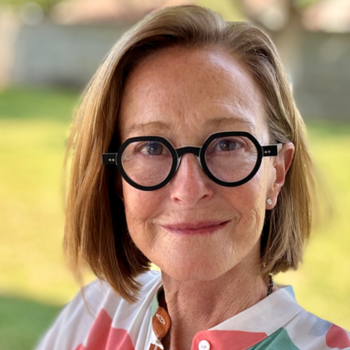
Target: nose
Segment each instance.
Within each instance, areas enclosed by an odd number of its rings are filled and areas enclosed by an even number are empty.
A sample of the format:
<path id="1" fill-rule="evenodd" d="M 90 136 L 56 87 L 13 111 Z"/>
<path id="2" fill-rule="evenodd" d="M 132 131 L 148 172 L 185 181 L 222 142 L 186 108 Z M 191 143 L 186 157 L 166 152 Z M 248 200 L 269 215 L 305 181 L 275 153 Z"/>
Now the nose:
<path id="1" fill-rule="evenodd" d="M 181 157 L 181 162 L 173 178 L 170 183 L 171 191 L 171 199 L 177 202 L 180 202 L 188 206 L 192 206 L 203 200 L 208 199 L 213 195 L 213 190 L 211 180 L 206 175 L 200 166 L 197 157 L 193 154 L 186 154 Z"/>

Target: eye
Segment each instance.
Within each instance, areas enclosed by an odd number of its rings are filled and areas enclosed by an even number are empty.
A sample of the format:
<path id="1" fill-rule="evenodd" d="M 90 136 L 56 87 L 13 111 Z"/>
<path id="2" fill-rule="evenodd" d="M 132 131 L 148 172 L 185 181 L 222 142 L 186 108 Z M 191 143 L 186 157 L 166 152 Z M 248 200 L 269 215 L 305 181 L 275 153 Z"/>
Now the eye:
<path id="1" fill-rule="evenodd" d="M 225 139 L 221 139 L 217 141 L 216 148 L 217 151 L 232 151 L 240 147 L 240 144 L 235 140 Z"/>
<path id="2" fill-rule="evenodd" d="M 206 150 L 206 155 L 217 156 L 237 156 L 241 153 L 247 151 L 247 140 L 243 137 L 228 136 L 228 137 L 217 138 L 212 141 Z"/>
<path id="3" fill-rule="evenodd" d="M 160 155 L 164 153 L 164 147 L 162 143 L 155 141 L 148 141 L 141 149 L 141 153 L 148 155 L 155 156 Z"/>

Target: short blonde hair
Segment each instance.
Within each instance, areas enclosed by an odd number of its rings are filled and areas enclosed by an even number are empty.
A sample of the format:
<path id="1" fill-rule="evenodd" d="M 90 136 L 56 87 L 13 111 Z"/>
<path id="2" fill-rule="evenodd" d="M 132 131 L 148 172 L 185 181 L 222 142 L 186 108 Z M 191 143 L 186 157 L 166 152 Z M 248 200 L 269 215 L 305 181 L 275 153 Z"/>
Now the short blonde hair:
<path id="1" fill-rule="evenodd" d="M 136 64 L 152 53 L 170 46 L 197 47 L 219 46 L 227 50 L 246 66 L 261 91 L 270 135 L 270 141 L 295 144 L 295 155 L 277 204 L 273 211 L 267 211 L 262 236 L 261 250 L 262 274 L 275 273 L 297 268 L 302 258 L 304 245 L 311 231 L 311 203 L 312 165 L 305 142 L 303 121 L 295 105 L 289 84 L 284 72 L 274 44 L 263 32 L 246 22 L 225 22 L 216 12 L 196 6 L 179 6 L 165 9 L 148 16 L 125 34 L 115 45 L 98 70 L 87 89 L 74 121 L 67 152 L 74 148 L 66 214 L 65 245 L 75 267 L 81 258 L 85 259 L 98 277 L 107 281 L 117 293 L 130 302 L 135 302 L 140 287 L 135 278 L 150 268 L 150 262 L 134 244 L 128 232 L 123 203 L 119 198 L 121 187 L 117 168 L 102 166 L 101 154 L 110 150 L 116 151 L 119 144 L 117 120 L 125 79 Z"/>

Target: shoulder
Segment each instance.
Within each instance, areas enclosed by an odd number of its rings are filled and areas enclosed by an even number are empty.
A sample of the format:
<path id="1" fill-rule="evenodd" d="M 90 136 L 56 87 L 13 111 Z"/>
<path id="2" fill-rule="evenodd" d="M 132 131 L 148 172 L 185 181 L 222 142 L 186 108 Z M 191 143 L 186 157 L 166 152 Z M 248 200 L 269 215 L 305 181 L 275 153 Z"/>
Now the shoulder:
<path id="1" fill-rule="evenodd" d="M 350 349 L 350 333 L 346 330 L 330 322 L 320 318 L 313 314 L 304 310 L 303 310 L 284 327 L 293 343 L 295 344 L 298 349 L 309 349 L 326 350 L 335 348 L 336 349 Z"/>
<path id="2" fill-rule="evenodd" d="M 304 309 L 297 301 L 292 286 L 283 286 L 267 298 L 263 300 L 260 304 L 264 306 L 263 313 L 261 320 L 263 324 L 259 329 L 264 330 L 269 336 L 252 349 L 258 350 L 263 349 L 317 350 L 343 349 L 350 350 L 350 333 L 344 329 L 328 321 L 322 319 Z"/>
<path id="3" fill-rule="evenodd" d="M 106 282 L 97 280 L 82 289 L 68 305 L 64 308 L 54 324 L 43 339 L 40 344 L 37 350 L 76 350 L 83 349 L 83 344 L 88 342 L 97 335 L 99 336 L 103 335 L 107 338 L 112 327 L 128 331 L 136 318 L 141 318 L 150 312 L 150 307 L 154 297 L 161 283 L 161 277 L 159 272 L 154 271 L 150 271 L 139 276 L 137 280 L 142 286 L 139 295 L 138 302 L 130 304 L 113 291 L 110 285 Z"/>
<path id="4" fill-rule="evenodd" d="M 75 309 L 77 305 L 76 304 L 80 305 L 84 304 L 84 309 L 89 311 L 94 314 L 98 313 L 101 308 L 105 309 L 112 317 L 118 309 L 123 308 L 131 309 L 135 308 L 139 308 L 139 305 L 143 304 L 145 300 L 152 298 L 161 284 L 161 276 L 159 272 L 151 270 L 139 276 L 136 280 L 140 283 L 141 287 L 137 302 L 133 304 L 129 303 L 117 294 L 114 291 L 111 287 L 108 282 L 97 280 L 82 289 L 69 305 L 70 307 Z"/>

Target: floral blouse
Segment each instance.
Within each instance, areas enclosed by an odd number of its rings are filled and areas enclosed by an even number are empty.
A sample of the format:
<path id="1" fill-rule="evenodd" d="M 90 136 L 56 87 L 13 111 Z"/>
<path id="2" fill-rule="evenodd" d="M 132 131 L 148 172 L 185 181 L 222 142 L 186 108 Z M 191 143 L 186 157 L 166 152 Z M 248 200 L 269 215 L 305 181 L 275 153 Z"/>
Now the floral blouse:
<path id="1" fill-rule="evenodd" d="M 63 309 L 55 323 L 38 346 L 36 350 L 159 350 L 164 349 L 161 340 L 169 330 L 171 321 L 165 309 L 159 306 L 157 296 L 159 290 L 163 287 L 160 272 L 150 271 L 142 275 L 139 279 L 143 287 L 140 293 L 138 303 L 130 304 L 116 294 L 106 282 L 96 281 L 84 288 L 84 297 L 81 292 Z M 253 306 L 216 326 L 210 329 L 197 333 L 193 339 L 191 350 L 279 350 L 283 349 L 292 350 L 305 350 L 350 349 L 350 336 L 349 332 L 304 310 L 296 301 L 292 287 L 287 287 L 279 289 Z"/>

